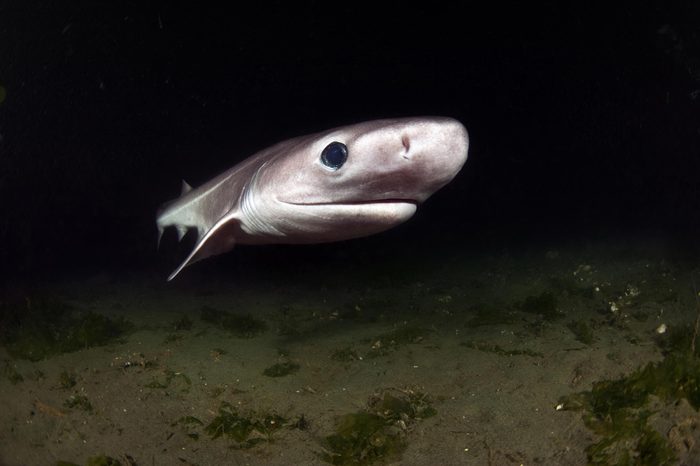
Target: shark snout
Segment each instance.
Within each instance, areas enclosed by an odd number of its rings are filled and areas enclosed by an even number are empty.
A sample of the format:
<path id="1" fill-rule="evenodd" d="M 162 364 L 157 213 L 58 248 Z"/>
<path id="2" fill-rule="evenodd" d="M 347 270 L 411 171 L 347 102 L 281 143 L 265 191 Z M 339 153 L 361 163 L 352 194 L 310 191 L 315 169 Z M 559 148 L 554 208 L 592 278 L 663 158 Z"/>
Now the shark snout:
<path id="1" fill-rule="evenodd" d="M 396 150 L 399 157 L 399 165 L 409 162 L 405 168 L 418 183 L 423 185 L 422 194 L 419 198 L 425 198 L 454 178 L 466 161 L 468 152 L 469 140 L 467 130 L 459 121 L 449 118 L 436 118 L 432 119 L 406 123 L 399 135 L 400 143 Z"/>

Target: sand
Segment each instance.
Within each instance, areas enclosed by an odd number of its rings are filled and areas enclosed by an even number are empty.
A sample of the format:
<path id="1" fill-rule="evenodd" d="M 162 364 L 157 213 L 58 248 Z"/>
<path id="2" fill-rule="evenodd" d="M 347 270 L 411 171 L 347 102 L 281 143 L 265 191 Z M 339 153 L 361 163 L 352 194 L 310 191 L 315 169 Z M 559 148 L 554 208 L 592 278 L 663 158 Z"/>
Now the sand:
<path id="1" fill-rule="evenodd" d="M 206 263 L 186 272 L 183 280 L 166 284 L 161 276 L 146 273 L 63 278 L 42 286 L 44 291 L 80 309 L 134 322 L 135 329 L 116 342 L 31 362 L 13 358 L 0 347 L 0 362 L 24 378 L 14 384 L 7 375 L 0 379 L 0 465 L 52 465 L 60 460 L 85 465 L 88 458 L 103 454 L 119 460 L 122 465 L 256 465 L 323 464 L 324 438 L 333 433 L 339 416 L 365 409 L 372 398 L 385 392 L 424 395 L 437 414 L 423 419 L 407 419 L 395 427 L 407 447 L 387 463 L 406 465 L 587 465 L 586 448 L 598 439 L 583 423 L 581 411 L 556 409 L 562 397 L 591 389 L 595 381 L 620 377 L 663 357 L 657 342 L 662 323 L 668 331 L 694 322 L 697 311 L 692 288 L 693 265 L 659 241 L 600 241 L 596 243 L 555 244 L 515 251 L 443 252 L 424 260 L 389 262 L 368 272 L 364 264 L 341 268 L 342 261 L 299 268 L 296 274 L 257 272 L 249 276 L 205 275 Z M 212 439 L 204 428 L 215 419 L 223 401 L 248 416 L 280 415 L 288 424 L 246 449 L 226 436 Z M 201 319 L 203 308 L 256 317 L 267 324 L 267 330 L 247 338 L 234 335 L 218 325 Z M 655 422 L 666 439 L 698 415 L 691 407 L 682 412 L 663 402 L 658 408 L 666 417 Z M 556 298 L 556 316 L 545 316 L 525 309 L 528 297 L 541 297 L 545 292 Z M 679 463 L 700 464 L 692 432 L 684 445 L 676 445 Z M 593 329 L 594 340 L 589 344 L 579 341 L 568 325 L 581 320 Z M 300 366 L 298 371 L 282 377 L 268 377 L 263 370 L 286 361 Z M 65 401 L 84 395 L 93 409 L 69 408 Z M 184 426 L 177 421 L 188 415 L 199 419 L 203 425 Z M 75 386 L 61 386 L 61 373 L 74 376 Z M 192 323 L 192 328 L 175 330 L 184 317 Z M 345 360 L 337 360 L 339 350 L 345 350 Z M 394 341 L 407 333 L 408 341 Z"/>

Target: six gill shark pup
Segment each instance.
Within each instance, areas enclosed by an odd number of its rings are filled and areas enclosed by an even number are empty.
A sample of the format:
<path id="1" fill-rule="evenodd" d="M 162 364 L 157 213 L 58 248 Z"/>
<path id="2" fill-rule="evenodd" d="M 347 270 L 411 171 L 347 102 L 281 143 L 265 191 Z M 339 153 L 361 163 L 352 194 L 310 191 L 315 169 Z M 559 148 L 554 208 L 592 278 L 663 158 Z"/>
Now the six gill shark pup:
<path id="1" fill-rule="evenodd" d="M 365 236 L 384 231 L 409 219 L 423 201 L 454 178 L 467 159 L 468 135 L 463 125 L 454 119 L 439 117 L 422 117 L 370 121 L 287 140 L 259 152 L 196 189 L 192 189 L 184 181 L 181 197 L 162 206 L 157 215 L 159 241 L 165 227 L 175 226 L 180 240 L 189 229 L 197 229 L 197 242 L 190 254 L 167 279 L 172 279 L 186 266 L 204 258 L 231 250 L 235 244 L 300 243 L 330 242 Z"/>

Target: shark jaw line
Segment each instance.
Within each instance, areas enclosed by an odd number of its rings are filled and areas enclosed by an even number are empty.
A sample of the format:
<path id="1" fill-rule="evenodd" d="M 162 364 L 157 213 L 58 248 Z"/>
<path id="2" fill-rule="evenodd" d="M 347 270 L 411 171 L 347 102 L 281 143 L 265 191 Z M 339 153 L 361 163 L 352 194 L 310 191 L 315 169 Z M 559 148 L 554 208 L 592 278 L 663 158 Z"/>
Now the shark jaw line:
<path id="1" fill-rule="evenodd" d="M 362 201 L 353 201 L 331 202 L 312 202 L 308 203 L 298 202 L 292 202 L 280 200 L 279 202 L 290 205 L 299 206 L 360 206 L 383 205 L 391 204 L 402 205 L 411 204 L 417 207 L 421 202 L 411 199 L 394 199 L 390 198 L 388 199 L 382 199 Z"/>

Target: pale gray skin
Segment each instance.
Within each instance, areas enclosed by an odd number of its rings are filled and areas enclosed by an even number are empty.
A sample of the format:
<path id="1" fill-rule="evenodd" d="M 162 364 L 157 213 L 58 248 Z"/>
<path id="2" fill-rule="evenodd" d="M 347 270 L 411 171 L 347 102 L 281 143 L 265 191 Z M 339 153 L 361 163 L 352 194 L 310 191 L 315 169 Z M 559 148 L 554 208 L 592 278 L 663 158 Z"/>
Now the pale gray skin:
<path id="1" fill-rule="evenodd" d="M 469 141 L 466 129 L 457 120 L 441 117 L 418 117 L 414 118 L 376 120 L 338 128 L 281 142 L 257 153 L 196 189 L 191 189 L 184 181 L 182 196 L 161 208 L 157 215 L 159 239 L 166 227 L 175 226 L 180 240 L 189 229 L 197 229 L 198 240 L 191 253 L 167 279 L 172 279 L 186 266 L 196 261 L 231 250 L 235 244 L 304 243 L 330 242 L 366 236 L 386 230 L 407 220 L 415 213 L 417 205 L 454 178 L 466 161 Z M 335 141 L 345 144 L 348 154 L 346 162 L 338 169 L 330 169 L 321 162 L 321 153 L 328 144 Z"/>

